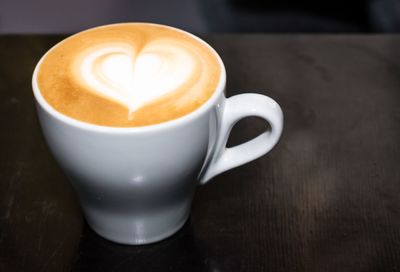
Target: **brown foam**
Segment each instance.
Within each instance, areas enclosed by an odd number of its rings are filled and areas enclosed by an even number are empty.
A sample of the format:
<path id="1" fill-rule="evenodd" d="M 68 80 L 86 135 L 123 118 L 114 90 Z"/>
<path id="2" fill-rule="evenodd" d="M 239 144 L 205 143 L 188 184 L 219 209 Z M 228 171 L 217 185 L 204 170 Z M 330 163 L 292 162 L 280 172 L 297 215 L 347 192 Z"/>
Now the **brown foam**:
<path id="1" fill-rule="evenodd" d="M 195 110 L 208 100 L 215 90 L 219 80 L 221 71 L 220 65 L 214 52 L 204 44 L 187 34 L 170 28 L 152 24 L 132 23 L 124 23 L 91 29 L 74 35 L 63 41 L 47 53 L 40 66 L 37 77 L 38 85 L 42 95 L 49 104 L 58 111 L 75 119 L 94 124 L 108 126 L 127 127 L 142 126 L 160 123 L 181 117 Z M 167 39 L 180 44 L 192 52 L 196 62 L 196 72 L 177 89 L 141 107 L 130 115 L 127 107 L 107 97 L 100 95 L 82 82 L 82 80 L 76 72 L 80 57 L 82 53 L 98 45 L 109 43 L 123 43 L 132 46 L 132 50 L 139 51 L 149 43 L 161 39 Z"/>

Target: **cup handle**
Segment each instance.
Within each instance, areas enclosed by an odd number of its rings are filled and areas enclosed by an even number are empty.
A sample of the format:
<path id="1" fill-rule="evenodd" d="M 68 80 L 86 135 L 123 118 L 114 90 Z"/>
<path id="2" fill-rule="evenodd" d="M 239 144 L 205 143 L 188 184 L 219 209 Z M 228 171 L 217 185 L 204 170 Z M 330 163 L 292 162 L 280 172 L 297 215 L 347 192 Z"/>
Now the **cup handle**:
<path id="1" fill-rule="evenodd" d="M 204 184 L 217 175 L 228 170 L 244 164 L 256 159 L 269 152 L 275 145 L 278 141 L 281 135 L 283 127 L 283 114 L 279 105 L 272 99 L 264 95 L 249 93 L 234 96 L 227 99 L 224 106 L 217 138 L 211 160 L 205 169 L 204 168 L 199 177 L 200 184 Z M 271 128 L 255 138 L 244 143 L 227 149 L 226 144 L 233 126 L 240 120 L 251 116 L 261 117 L 266 120 Z"/>

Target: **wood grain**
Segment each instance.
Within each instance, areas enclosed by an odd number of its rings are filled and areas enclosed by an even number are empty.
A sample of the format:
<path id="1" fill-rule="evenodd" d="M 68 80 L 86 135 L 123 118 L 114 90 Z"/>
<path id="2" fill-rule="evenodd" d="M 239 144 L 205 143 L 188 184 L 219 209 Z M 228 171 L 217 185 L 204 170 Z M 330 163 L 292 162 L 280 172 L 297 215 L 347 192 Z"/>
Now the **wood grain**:
<path id="1" fill-rule="evenodd" d="M 400 143 L 400 36 L 280 35 L 209 35 L 204 37 L 221 55 L 227 68 L 228 96 L 249 91 L 270 95 L 280 103 L 285 115 L 285 127 L 281 141 L 271 153 L 260 159 L 221 175 L 197 190 L 190 220 L 181 231 L 172 237 L 156 244 L 138 247 L 116 245 L 99 237 L 85 224 L 77 201 L 71 188 L 47 150 L 36 119 L 30 84 L 31 74 L 37 59 L 62 36 L 0 36 L 0 117 L 2 128 L 0 135 L 0 271 L 302 271 L 400 271 Z M 230 146 L 242 142 L 263 131 L 265 124 L 256 118 L 249 118 L 236 125 L 230 139 Z"/>

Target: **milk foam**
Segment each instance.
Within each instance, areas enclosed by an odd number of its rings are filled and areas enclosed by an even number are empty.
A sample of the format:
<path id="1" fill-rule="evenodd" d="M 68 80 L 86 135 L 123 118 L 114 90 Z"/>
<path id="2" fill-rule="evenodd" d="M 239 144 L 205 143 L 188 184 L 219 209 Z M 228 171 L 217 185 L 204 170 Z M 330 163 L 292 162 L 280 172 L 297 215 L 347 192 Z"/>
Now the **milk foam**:
<path id="1" fill-rule="evenodd" d="M 209 99 L 216 89 L 222 72 L 218 56 L 204 43 L 187 33 L 165 26 L 142 23 L 124 23 L 90 29 L 76 34 L 64 40 L 50 50 L 43 59 L 39 67 L 37 79 L 41 94 L 52 107 L 63 114 L 81 121 L 103 126 L 130 127 L 157 124 L 181 117 L 197 109 Z"/>
<path id="2" fill-rule="evenodd" d="M 93 91 L 105 97 L 125 105 L 131 113 L 143 106 L 179 88 L 193 75 L 195 68 L 195 55 L 184 48 L 175 45 L 169 41 L 157 41 L 146 45 L 140 52 L 136 53 L 133 47 L 126 45 L 106 44 L 103 46 L 97 46 L 91 50 L 80 56 L 80 69 L 79 73 L 82 79 L 88 86 Z"/>

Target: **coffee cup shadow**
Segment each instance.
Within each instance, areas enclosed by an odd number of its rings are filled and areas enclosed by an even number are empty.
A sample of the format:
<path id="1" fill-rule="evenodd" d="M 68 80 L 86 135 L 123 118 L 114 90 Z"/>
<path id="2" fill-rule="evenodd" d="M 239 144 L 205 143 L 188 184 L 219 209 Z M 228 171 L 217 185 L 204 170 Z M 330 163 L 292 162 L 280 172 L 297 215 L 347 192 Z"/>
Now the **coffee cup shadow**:
<path id="1" fill-rule="evenodd" d="M 164 240 L 152 244 L 137 246 L 130 246 L 113 243 L 99 236 L 85 223 L 81 239 L 78 250 L 79 254 L 73 271 L 221 271 L 216 267 L 216 263 L 208 258 L 204 248 L 198 245 L 194 236 L 190 218 L 180 230 L 172 236 Z"/>

